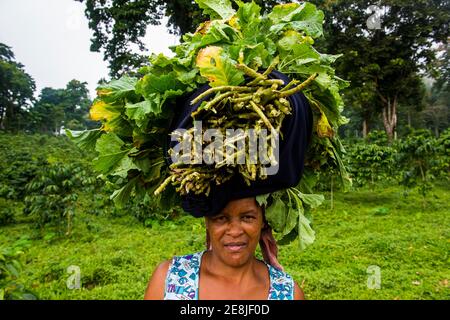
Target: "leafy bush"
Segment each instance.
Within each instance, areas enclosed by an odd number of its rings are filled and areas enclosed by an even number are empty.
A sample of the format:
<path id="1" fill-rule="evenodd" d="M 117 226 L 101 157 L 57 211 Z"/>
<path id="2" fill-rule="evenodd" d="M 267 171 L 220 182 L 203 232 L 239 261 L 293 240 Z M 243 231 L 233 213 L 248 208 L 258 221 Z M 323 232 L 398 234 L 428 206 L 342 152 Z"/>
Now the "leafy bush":
<path id="1" fill-rule="evenodd" d="M 366 138 L 368 143 L 377 145 L 382 146 L 386 146 L 388 143 L 388 138 L 385 131 L 377 130 L 373 130 L 368 133 L 367 138 Z"/>
<path id="2" fill-rule="evenodd" d="M 355 186 L 373 185 L 377 182 L 396 182 L 409 189 L 418 187 L 420 194 L 425 195 L 432 187 L 432 183 L 436 178 L 449 180 L 450 176 L 450 129 L 444 131 L 437 140 L 430 131 L 422 129 L 418 130 L 410 129 L 408 135 L 401 139 L 397 140 L 392 144 L 388 145 L 385 133 L 380 131 L 374 131 L 369 134 L 366 140 L 354 141 L 346 144 L 346 154 L 344 158 Z"/>
<path id="3" fill-rule="evenodd" d="M 95 181 L 91 172 L 80 164 L 75 163 L 73 164 L 55 164 L 50 166 L 27 184 L 26 189 L 28 194 L 25 198 L 25 207 L 23 211 L 24 214 L 34 216 L 37 227 L 42 228 L 46 225 L 56 226 L 60 233 L 65 226 L 67 236 L 71 234 L 72 224 L 76 200 L 80 192 L 92 192 Z"/>
<path id="4" fill-rule="evenodd" d="M 12 208 L 4 207 L 0 207 L 0 226 L 5 226 L 3 225 L 11 224 L 15 222 L 14 212 Z"/>
<path id="5" fill-rule="evenodd" d="M 23 266 L 20 258 L 25 254 L 23 250 L 30 245 L 30 241 L 26 238 L 22 238 L 10 246 L 0 247 L 0 300 L 35 300 L 36 296 L 30 291 L 26 289 L 24 285 L 18 282 Z"/>
<path id="6" fill-rule="evenodd" d="M 396 151 L 393 147 L 387 146 L 383 146 L 376 144 L 369 144 L 361 143 L 352 145 L 347 148 L 348 154 L 346 158 L 349 171 L 354 183 L 360 186 L 369 183 L 372 185 L 377 182 L 390 180 L 397 175 L 397 169 L 395 161 Z"/>
<path id="7" fill-rule="evenodd" d="M 36 156 L 31 152 L 27 151 L 15 150 L 8 145 L 4 146 L 5 150 L 2 150 L 4 159 L 7 159 L 7 163 L 2 161 L 0 173 L 0 196 L 9 199 L 13 199 L 20 200 L 24 198 L 26 193 L 25 189 L 25 185 L 35 177 L 42 168 L 47 165 L 46 159 L 40 156 Z"/>
<path id="8" fill-rule="evenodd" d="M 5 134 L 0 134 L 0 197 L 17 200 L 23 200 L 26 195 L 25 186 L 49 165 L 55 163 L 63 163 L 77 161 L 87 163 L 90 159 L 90 155 L 76 148 L 70 140 L 65 137 L 56 137 L 44 135 L 29 135 L 21 134 L 17 135 Z"/>
<path id="9" fill-rule="evenodd" d="M 436 140 L 437 150 L 437 161 L 433 163 L 431 170 L 434 176 L 439 177 L 446 178 L 444 179 L 450 180 L 450 127 L 448 129 L 441 133 L 440 137 Z"/>
<path id="10" fill-rule="evenodd" d="M 398 164 L 402 169 L 402 178 L 400 183 L 406 187 L 411 189 L 415 187 L 419 187 L 419 191 L 424 197 L 432 186 L 432 182 L 435 178 L 432 168 L 436 167 L 439 162 L 439 148 L 436 140 L 429 130 L 421 129 L 412 131 L 407 137 L 397 142 L 398 158 Z"/>
<path id="11" fill-rule="evenodd" d="M 178 207 L 164 209 L 160 208 L 158 203 L 150 197 L 144 197 L 143 201 L 136 201 L 130 200 L 127 205 L 122 209 L 127 212 L 131 212 L 136 219 L 141 222 L 146 226 L 152 226 L 156 223 L 158 223 L 161 221 L 172 219 L 178 216 L 181 209 L 177 208 Z"/>

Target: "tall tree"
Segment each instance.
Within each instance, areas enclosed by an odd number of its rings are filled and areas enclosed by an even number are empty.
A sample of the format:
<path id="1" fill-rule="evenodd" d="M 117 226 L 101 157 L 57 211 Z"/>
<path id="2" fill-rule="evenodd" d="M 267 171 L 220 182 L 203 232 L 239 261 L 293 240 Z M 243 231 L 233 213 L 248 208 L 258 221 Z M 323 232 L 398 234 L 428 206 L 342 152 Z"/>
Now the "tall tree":
<path id="1" fill-rule="evenodd" d="M 63 103 L 64 89 L 56 89 L 47 87 L 42 89 L 42 90 L 37 101 L 31 109 L 28 116 L 29 120 L 29 128 L 30 130 L 44 133 L 57 134 L 64 120 L 64 107 Z"/>
<path id="2" fill-rule="evenodd" d="M 91 101 L 89 95 L 89 91 L 87 87 L 87 83 L 78 81 L 74 79 L 69 82 L 66 86 L 64 93 L 63 99 L 64 111 L 65 116 L 64 119 L 64 127 L 71 129 L 79 129 L 83 128 L 87 126 L 89 121 L 88 118 L 89 109 L 91 105 Z"/>
<path id="3" fill-rule="evenodd" d="M 16 61 L 14 54 L 10 47 L 0 42 L 0 129 L 11 131 L 19 131 L 24 124 L 23 118 L 27 108 L 29 107 L 32 100 L 35 88 L 35 83 L 32 77 L 24 71 L 24 66 Z"/>
<path id="4" fill-rule="evenodd" d="M 109 62 L 110 73 L 111 77 L 118 77 L 124 73 L 134 71 L 140 66 L 147 61 L 147 49 L 142 41 L 148 25 L 159 25 L 161 20 L 164 15 L 169 17 L 168 26 L 170 32 L 180 35 L 194 31 L 197 25 L 206 19 L 198 5 L 193 0 L 173 0 L 169 1 L 155 0 L 136 0 L 132 1 L 122 0 L 74 0 L 86 4 L 85 14 L 89 21 L 89 27 L 93 30 L 94 34 L 91 40 L 91 51 L 98 52 L 103 51 L 105 61 Z M 271 0 L 267 1 L 257 0 L 256 2 L 264 9 L 270 8 L 277 3 L 290 2 L 281 0 L 277 1 Z M 132 48 L 138 48 L 139 54 Z"/>
<path id="5" fill-rule="evenodd" d="M 425 123 L 425 125 L 433 131 L 437 138 L 440 134 L 440 133 L 450 126 L 450 93 L 448 89 L 448 83 L 442 82 L 442 78 L 432 84 L 432 86 L 427 88 L 426 99 L 426 107 L 421 114 Z"/>
<path id="6" fill-rule="evenodd" d="M 370 115 L 381 113 L 386 133 L 391 141 L 394 137 L 397 124 L 397 110 L 400 103 L 408 104 L 412 97 L 421 100 L 418 94 L 424 91 L 419 74 L 428 73 L 436 77 L 434 44 L 446 43 L 449 35 L 450 3 L 446 0 L 420 0 L 416 1 L 396 0 L 381 0 L 375 7 L 373 0 L 339 0 L 335 1 L 323 0 L 312 0 L 325 11 L 327 21 L 325 28 L 325 42 L 321 43 L 325 51 L 345 54 L 337 63 L 338 74 L 351 81 L 350 96 L 354 94 L 366 123 L 370 121 Z M 361 100 L 357 98 L 363 92 Z"/>
<path id="7" fill-rule="evenodd" d="M 83 129 L 91 127 L 91 122 L 88 118 L 88 112 L 91 104 L 87 87 L 87 83 L 76 80 L 71 80 L 64 89 L 43 88 L 38 100 L 30 111 L 28 116 L 29 120 L 29 130 L 57 134 L 60 130 L 62 126 L 74 130 Z"/>

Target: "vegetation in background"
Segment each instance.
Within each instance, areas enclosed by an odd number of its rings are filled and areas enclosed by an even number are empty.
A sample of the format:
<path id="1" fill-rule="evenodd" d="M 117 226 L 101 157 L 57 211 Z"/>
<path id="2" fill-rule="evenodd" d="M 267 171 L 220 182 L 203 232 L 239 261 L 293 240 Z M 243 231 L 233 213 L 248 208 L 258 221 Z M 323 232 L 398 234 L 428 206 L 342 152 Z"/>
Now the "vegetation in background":
<path id="1" fill-rule="evenodd" d="M 324 206 L 313 209 L 312 221 L 316 234 L 316 242 L 302 251 L 295 243 L 280 246 L 280 261 L 303 288 L 308 299 L 447 299 L 450 288 L 448 271 L 450 226 L 450 195 L 448 191 L 449 170 L 430 170 L 435 177 L 424 208 L 421 194 L 412 190 L 405 195 L 404 187 L 398 184 L 402 178 L 402 167 L 396 166 L 400 173 L 387 180 L 374 175 L 376 183 L 372 184 L 372 174 L 362 175 L 352 191 L 345 193 L 335 187 L 332 205 L 329 178 L 322 186 L 325 197 Z M 0 247 L 9 253 L 0 257 L 0 267 L 9 270 L 0 272 L 0 288 L 4 293 L 3 299 L 31 299 L 28 293 L 40 299 L 142 299 L 149 276 L 159 262 L 172 256 L 203 250 L 205 243 L 205 231 L 202 219 L 193 218 L 176 210 L 162 210 L 150 199 L 146 202 L 128 203 L 121 209 L 116 208 L 108 196 L 112 187 L 99 181 L 94 192 L 81 188 L 73 210 L 71 235 L 66 235 L 50 224 L 45 224 L 43 228 L 36 229 L 39 216 L 23 215 L 24 199 L 16 185 L 9 183 L 12 172 L 7 176 L 1 176 L 0 181 L 8 190 L 10 197 L 0 196 L 0 212 L 7 210 L 7 223 L 0 224 Z M 35 150 L 35 157 L 66 166 L 75 161 L 82 163 L 93 161 L 89 154 L 84 154 L 66 138 L 41 135 L 2 135 L 0 137 L 0 164 L 7 162 L 7 157 L 14 160 L 14 152 L 18 155 Z M 367 288 L 368 268 L 371 264 L 381 268 L 381 289 L 375 290 Z M 448 132 L 439 139 L 438 168 L 448 168 Z M 68 266 L 79 266 L 81 273 L 80 289 L 68 289 L 67 281 L 73 274 L 67 271 Z M 28 162 L 16 163 L 17 175 L 28 182 L 46 173 L 32 170 L 36 174 L 21 176 L 20 172 L 26 169 Z M 12 249 L 15 242 L 24 237 L 29 245 L 16 255 Z M 385 134 L 373 135 L 371 142 L 382 144 L 388 140 Z"/>
<path id="2" fill-rule="evenodd" d="M 334 210 L 329 209 L 329 193 L 325 194 L 326 199 L 325 206 L 315 211 L 313 223 L 316 231 L 316 242 L 301 252 L 295 243 L 280 247 L 279 260 L 285 268 L 303 288 L 307 299 L 448 299 L 450 275 L 447 266 L 449 262 L 449 196 L 444 183 L 432 190 L 428 209 L 423 210 L 419 194 L 412 194 L 405 199 L 401 188 L 387 185 L 368 188 L 361 188 L 350 193 L 335 192 Z M 173 256 L 191 253 L 205 249 L 205 230 L 203 220 L 185 216 L 172 220 L 157 220 L 145 227 L 128 214 L 120 217 L 110 217 L 105 211 L 93 216 L 83 211 L 91 204 L 83 198 L 75 218 L 73 232 L 70 238 L 49 237 L 45 239 L 33 238 L 20 279 L 25 286 L 32 289 L 40 299 L 142 299 L 149 278 L 154 269 L 160 262 Z M 0 244 L 9 244 L 25 234 L 32 235 L 34 228 L 26 222 L 0 228 Z M 368 268 L 371 264 L 381 268 L 381 289 L 368 289 Z M 66 270 L 70 266 L 79 266 L 81 273 L 80 289 L 68 289 L 67 281 L 72 274 Z"/>
<path id="3" fill-rule="evenodd" d="M 33 98 L 33 94 L 35 89 L 35 83 L 32 77 L 24 71 L 24 65 L 16 61 L 13 51 L 10 47 L 0 42 L 0 130 L 4 130 L 17 132 L 23 129 L 26 122 L 24 119 L 25 108 L 29 107 Z"/>
<path id="4" fill-rule="evenodd" d="M 24 265 L 23 260 L 24 251 L 32 244 L 27 238 L 22 236 L 21 238 L 10 245 L 6 245 L 0 242 L 0 300 L 34 300 L 37 298 L 28 287 L 23 284 L 21 277 L 22 270 Z"/>

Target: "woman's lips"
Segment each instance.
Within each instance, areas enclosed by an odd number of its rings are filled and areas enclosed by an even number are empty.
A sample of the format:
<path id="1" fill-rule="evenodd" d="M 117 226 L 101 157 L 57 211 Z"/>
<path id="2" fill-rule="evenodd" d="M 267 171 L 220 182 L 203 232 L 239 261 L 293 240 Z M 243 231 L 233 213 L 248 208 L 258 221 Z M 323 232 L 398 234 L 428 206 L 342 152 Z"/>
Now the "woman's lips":
<path id="1" fill-rule="evenodd" d="M 245 243 L 232 243 L 228 244 L 224 244 L 225 248 L 232 252 L 238 252 L 245 248 L 248 245 Z"/>

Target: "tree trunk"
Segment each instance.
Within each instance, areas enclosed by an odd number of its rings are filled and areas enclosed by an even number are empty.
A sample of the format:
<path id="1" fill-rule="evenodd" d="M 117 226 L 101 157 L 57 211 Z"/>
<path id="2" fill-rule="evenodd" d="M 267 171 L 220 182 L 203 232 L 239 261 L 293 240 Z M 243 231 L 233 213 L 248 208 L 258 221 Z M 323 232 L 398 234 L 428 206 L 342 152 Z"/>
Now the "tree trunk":
<path id="1" fill-rule="evenodd" d="M 397 96 L 394 96 L 393 100 L 391 102 L 391 97 L 389 97 L 382 102 L 384 102 L 384 106 L 382 110 L 383 122 L 385 129 L 389 142 L 393 141 L 395 137 L 395 133 L 397 122 Z"/>
<path id="2" fill-rule="evenodd" d="M 5 129 L 9 131 L 13 131 L 13 126 L 15 118 L 15 113 L 14 106 L 12 103 L 8 103 L 10 104 L 6 106 L 4 121 L 4 123 Z"/>
<path id="3" fill-rule="evenodd" d="M 364 119 L 363 122 L 362 134 L 364 139 L 366 138 L 369 132 L 368 121 L 367 119 Z"/>
<path id="4" fill-rule="evenodd" d="M 1 107 L 0 105 L 0 130 L 4 130 L 5 129 L 4 124 L 4 120 L 5 112 L 4 107 Z"/>
<path id="5" fill-rule="evenodd" d="M 440 117 L 442 116 L 441 112 L 438 112 L 441 110 L 436 109 L 436 112 L 434 112 L 433 119 L 435 121 L 433 121 L 435 137 L 438 138 L 439 136 L 439 135 Z"/>

